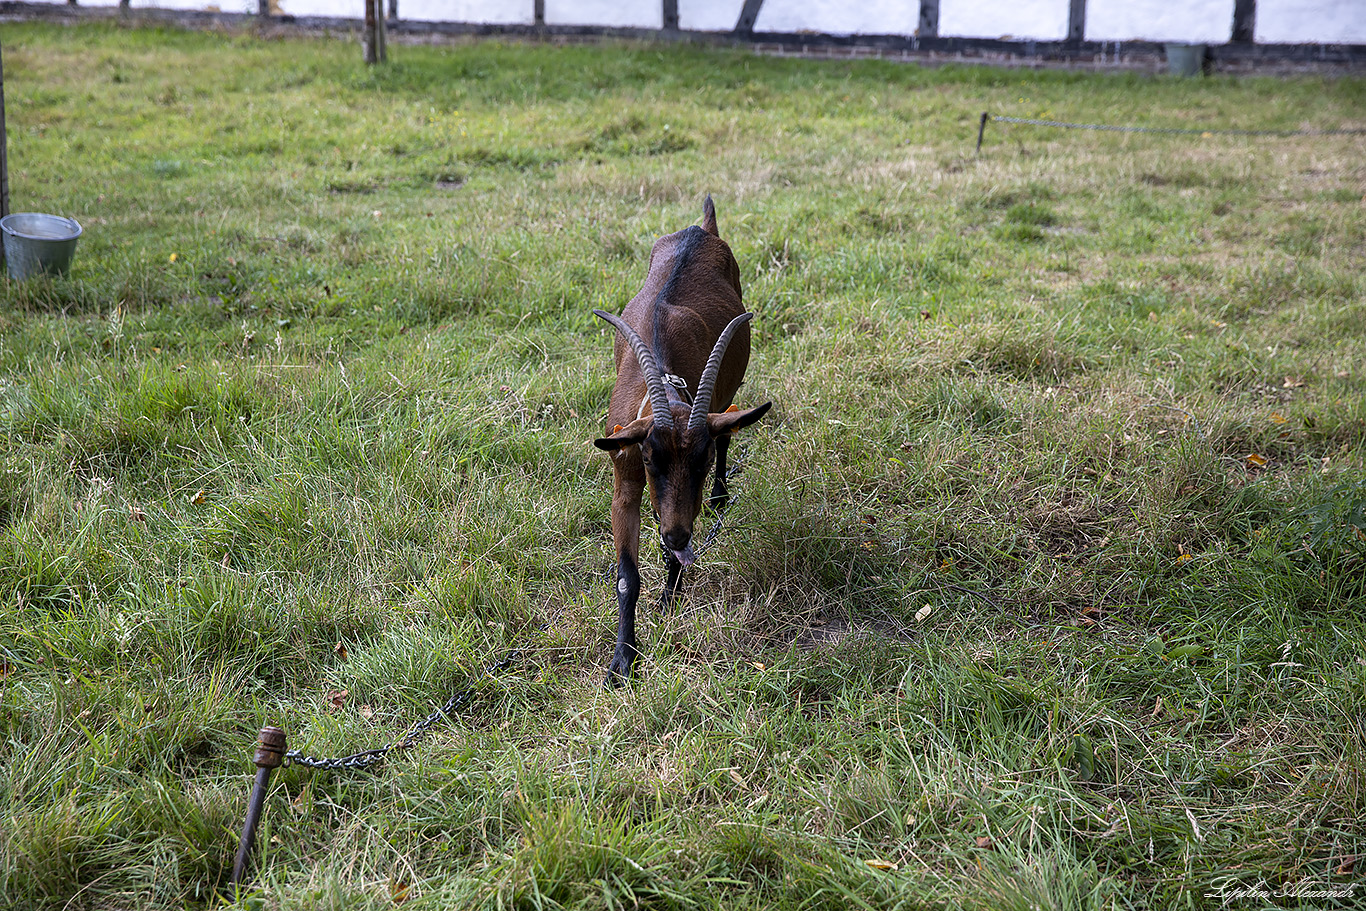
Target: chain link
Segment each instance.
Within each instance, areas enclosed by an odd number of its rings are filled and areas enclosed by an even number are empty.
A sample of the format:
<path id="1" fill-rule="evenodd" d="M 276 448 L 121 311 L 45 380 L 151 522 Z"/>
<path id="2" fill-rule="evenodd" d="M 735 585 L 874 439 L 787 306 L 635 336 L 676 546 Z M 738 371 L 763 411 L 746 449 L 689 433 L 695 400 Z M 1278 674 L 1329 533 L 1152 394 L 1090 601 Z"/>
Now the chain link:
<path id="1" fill-rule="evenodd" d="M 410 727 L 403 737 L 382 747 L 365 750 L 339 757 L 315 757 L 298 750 L 286 750 L 285 759 L 290 763 L 316 770 L 329 771 L 364 770 L 383 762 L 391 752 L 409 749 L 422 740 L 436 723 L 444 718 L 451 719 L 454 712 L 474 697 L 474 689 L 466 688 L 453 694 L 444 705 Z M 489 677 L 500 673 L 521 657 L 524 649 L 519 648 L 509 651 L 503 659 L 488 666 L 485 672 Z M 549 624 L 542 624 L 540 631 L 547 629 Z"/>
<path id="2" fill-rule="evenodd" d="M 718 509 L 715 521 L 699 545 L 694 549 L 696 554 L 699 555 L 706 551 L 714 542 L 719 535 L 728 509 L 740 498 L 738 493 L 729 497 L 724 505 Z M 743 449 L 737 453 L 737 458 L 726 472 L 726 480 L 729 481 L 738 476 L 742 469 L 740 459 L 745 453 Z"/>
<path id="3" fill-rule="evenodd" d="M 424 739 L 432 727 L 443 719 L 453 720 L 452 715 L 474 697 L 474 689 L 466 688 L 454 693 L 445 704 L 409 728 L 404 736 L 384 746 L 337 757 L 316 757 L 299 750 L 286 750 L 284 757 L 287 763 L 321 771 L 366 770 L 383 762 L 391 752 L 409 749 Z M 737 494 L 732 496 L 718 510 L 716 519 L 696 550 L 698 554 L 706 551 L 720 534 L 727 511 L 740 498 Z M 524 649 L 518 648 L 509 651 L 503 659 L 488 666 L 485 671 L 486 677 L 500 673 L 521 657 Z M 725 474 L 728 481 L 739 475 L 741 467 L 738 458 Z M 540 625 L 539 631 L 544 631 L 549 627 L 549 623 Z"/>

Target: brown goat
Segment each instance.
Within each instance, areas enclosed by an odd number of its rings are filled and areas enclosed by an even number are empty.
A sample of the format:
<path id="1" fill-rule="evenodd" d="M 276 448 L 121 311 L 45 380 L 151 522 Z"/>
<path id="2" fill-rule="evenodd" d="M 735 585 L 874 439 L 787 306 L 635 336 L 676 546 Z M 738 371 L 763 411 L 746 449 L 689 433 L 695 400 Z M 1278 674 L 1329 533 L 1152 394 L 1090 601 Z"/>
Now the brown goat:
<path id="1" fill-rule="evenodd" d="M 652 248 L 646 281 L 619 318 L 599 310 L 594 313 L 618 329 L 614 350 L 617 374 L 607 416 L 607 436 L 594 440 L 597 447 L 613 454 L 614 481 L 611 520 L 617 562 L 618 636 L 606 683 L 615 684 L 629 675 L 638 652 L 634 626 L 640 583 L 638 568 L 642 492 L 648 481 L 652 508 L 658 522 L 668 575 L 659 605 L 670 606 L 679 592 L 682 570 L 695 561 L 692 545 L 694 523 L 702 507 L 707 473 L 716 466 L 709 501 L 718 508 L 726 503 L 726 456 L 731 434 L 759 420 L 771 408 L 771 402 L 741 412 L 731 405 L 749 361 L 751 313 L 744 312 L 737 264 L 728 245 L 719 237 L 713 201 L 705 198 L 703 224 L 658 239 Z"/>

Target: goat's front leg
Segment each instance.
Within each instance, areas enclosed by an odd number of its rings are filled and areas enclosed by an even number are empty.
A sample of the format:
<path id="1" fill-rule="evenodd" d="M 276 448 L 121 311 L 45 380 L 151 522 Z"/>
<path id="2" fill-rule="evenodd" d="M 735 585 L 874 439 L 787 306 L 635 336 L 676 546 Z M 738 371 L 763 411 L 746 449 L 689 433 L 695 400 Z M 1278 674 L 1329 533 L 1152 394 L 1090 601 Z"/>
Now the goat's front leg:
<path id="1" fill-rule="evenodd" d="M 667 574 L 666 582 L 659 603 L 661 610 L 667 610 L 672 608 L 682 592 L 682 573 L 684 568 L 682 564 L 667 547 L 661 546 Z"/>
<path id="2" fill-rule="evenodd" d="M 605 682 L 608 686 L 618 686 L 630 676 L 634 660 L 639 654 L 635 632 L 635 615 L 640 589 L 638 562 L 640 527 L 640 506 L 643 478 L 637 481 L 628 472 L 618 468 L 611 512 L 614 544 L 617 561 L 617 575 L 616 590 L 619 615 L 617 642 L 613 658 L 609 666 Z"/>

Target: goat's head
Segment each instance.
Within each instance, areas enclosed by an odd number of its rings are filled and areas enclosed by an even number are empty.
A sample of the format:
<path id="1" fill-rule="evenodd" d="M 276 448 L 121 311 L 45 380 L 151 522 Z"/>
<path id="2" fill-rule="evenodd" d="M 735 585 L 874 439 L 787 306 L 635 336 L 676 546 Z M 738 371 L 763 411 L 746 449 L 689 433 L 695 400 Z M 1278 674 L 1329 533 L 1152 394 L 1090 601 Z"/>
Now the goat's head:
<path id="1" fill-rule="evenodd" d="M 652 411 L 624 426 L 618 425 L 610 436 L 596 439 L 593 444 L 618 459 L 630 457 L 630 447 L 638 447 L 663 545 L 684 567 L 695 561 L 692 545 L 693 525 L 704 501 L 707 475 L 715 459 L 717 440 L 758 421 L 771 408 L 771 402 L 745 410 L 730 409 L 719 413 L 709 412 L 715 385 L 725 353 L 735 333 L 754 316 L 746 312 L 732 319 L 718 338 L 708 358 L 691 405 L 670 401 L 662 374 L 651 351 L 635 331 L 620 318 L 597 309 L 594 314 L 615 326 L 633 348 L 645 380 Z"/>

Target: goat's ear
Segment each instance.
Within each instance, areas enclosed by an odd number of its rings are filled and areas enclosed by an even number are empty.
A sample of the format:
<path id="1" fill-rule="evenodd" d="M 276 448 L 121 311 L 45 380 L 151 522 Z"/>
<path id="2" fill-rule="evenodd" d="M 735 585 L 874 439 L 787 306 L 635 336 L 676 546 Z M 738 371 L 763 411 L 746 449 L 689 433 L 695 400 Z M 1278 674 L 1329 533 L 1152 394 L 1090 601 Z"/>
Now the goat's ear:
<path id="1" fill-rule="evenodd" d="M 745 410 L 737 410 L 733 407 L 726 412 L 709 414 L 707 419 L 709 432 L 714 437 L 731 434 L 756 422 L 770 410 L 773 402 L 767 402 L 759 406 Z"/>
<path id="2" fill-rule="evenodd" d="M 629 446 L 638 444 L 643 441 L 650 432 L 653 425 L 653 416 L 647 416 L 636 420 L 624 427 L 616 425 L 612 434 L 606 437 L 595 439 L 594 444 L 597 448 L 609 452 L 616 452 Z"/>

